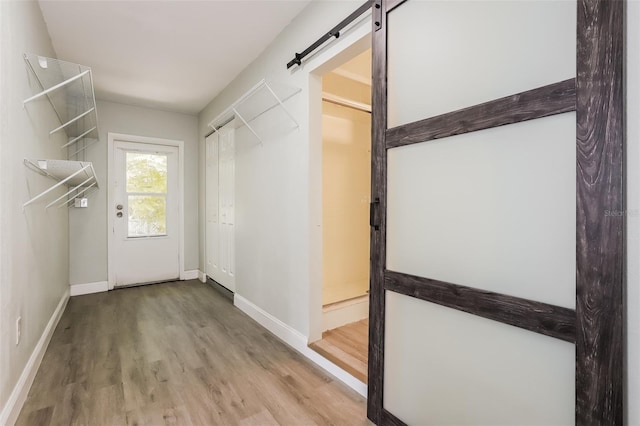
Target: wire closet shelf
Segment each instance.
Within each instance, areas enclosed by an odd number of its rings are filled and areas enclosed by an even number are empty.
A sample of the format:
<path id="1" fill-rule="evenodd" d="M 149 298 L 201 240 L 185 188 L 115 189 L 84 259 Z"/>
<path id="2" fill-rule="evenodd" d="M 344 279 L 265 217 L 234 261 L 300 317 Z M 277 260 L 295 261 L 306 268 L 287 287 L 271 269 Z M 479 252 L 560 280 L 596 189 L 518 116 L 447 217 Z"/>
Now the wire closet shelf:
<path id="1" fill-rule="evenodd" d="M 91 69 L 86 66 L 33 54 L 25 53 L 23 58 L 42 90 L 22 101 L 26 109 L 30 103 L 46 98 L 61 124 L 49 130 L 50 136 L 63 131 L 67 139 L 60 147 L 61 151 L 66 150 L 67 160 L 55 159 L 25 159 L 24 163 L 29 169 L 58 182 L 44 190 L 23 204 L 23 208 L 37 201 L 63 185 L 71 189 L 46 205 L 45 209 L 57 204 L 60 207 L 73 204 L 74 199 L 82 195 L 86 196 L 88 190 L 100 188 L 92 163 L 83 161 L 74 161 L 69 158 L 84 158 L 84 150 L 99 140 L 98 121 Z"/>
<path id="2" fill-rule="evenodd" d="M 76 155 L 98 140 L 98 121 L 91 68 L 86 66 L 27 53 L 23 57 L 42 88 L 42 91 L 24 100 L 25 106 L 31 102 L 44 97 L 48 99 L 61 124 L 49 132 L 50 136 L 58 132 L 64 131 L 68 137 L 68 141 L 60 147 L 62 149 L 75 147 L 75 151 L 70 151 L 68 158 Z M 93 139 L 93 142 L 87 143 L 86 139 Z"/>
<path id="3" fill-rule="evenodd" d="M 45 209 L 57 204 L 60 207 L 70 204 L 77 197 L 83 194 L 92 188 L 98 188 L 98 181 L 92 163 L 86 162 L 63 160 L 38 160 L 24 159 L 25 166 L 43 175 L 59 182 L 43 191 L 23 204 L 23 208 L 35 202 L 60 186 L 65 185 L 71 189 L 45 206 Z M 75 192 L 76 192 L 71 199 L 64 199 Z"/>
<path id="4" fill-rule="evenodd" d="M 217 132 L 219 128 L 231 122 L 235 122 L 235 128 L 246 126 L 248 129 L 258 140 L 262 144 L 264 140 L 264 135 L 260 135 L 260 133 L 252 124 L 257 118 L 278 107 L 288 118 L 295 128 L 300 127 L 297 121 L 284 103 L 302 90 L 300 88 L 269 82 L 263 79 L 234 102 L 220 114 L 213 119 L 209 124 L 213 131 Z"/>

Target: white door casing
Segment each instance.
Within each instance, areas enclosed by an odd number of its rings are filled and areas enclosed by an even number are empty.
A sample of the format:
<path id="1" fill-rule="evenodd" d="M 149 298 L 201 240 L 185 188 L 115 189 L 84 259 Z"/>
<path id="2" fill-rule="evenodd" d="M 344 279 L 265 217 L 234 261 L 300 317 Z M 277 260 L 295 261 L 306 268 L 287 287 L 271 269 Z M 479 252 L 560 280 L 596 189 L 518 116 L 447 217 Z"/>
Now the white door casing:
<path id="1" fill-rule="evenodd" d="M 218 194 L 219 190 L 218 185 L 218 147 L 219 137 L 216 132 L 206 138 L 205 144 L 206 156 L 206 201 L 206 227 L 205 231 L 206 255 L 206 274 L 213 278 L 219 276 L 219 209 Z"/>
<path id="2" fill-rule="evenodd" d="M 231 291 L 235 291 L 235 154 L 234 127 L 229 123 L 216 131 L 206 139 L 206 159 L 207 163 L 206 176 L 206 215 L 207 221 L 206 225 L 207 273 L 211 278 Z"/>
<path id="3" fill-rule="evenodd" d="M 183 142 L 177 141 L 109 133 L 108 196 L 107 208 L 109 253 L 108 264 L 109 289 L 116 287 L 180 279 L 184 278 L 183 172 Z M 156 179 L 146 180 L 145 173 L 156 173 Z M 138 167 L 143 168 L 137 179 L 132 171 Z M 127 177 L 127 162 L 131 171 Z M 164 208 L 165 214 L 159 213 Z"/>

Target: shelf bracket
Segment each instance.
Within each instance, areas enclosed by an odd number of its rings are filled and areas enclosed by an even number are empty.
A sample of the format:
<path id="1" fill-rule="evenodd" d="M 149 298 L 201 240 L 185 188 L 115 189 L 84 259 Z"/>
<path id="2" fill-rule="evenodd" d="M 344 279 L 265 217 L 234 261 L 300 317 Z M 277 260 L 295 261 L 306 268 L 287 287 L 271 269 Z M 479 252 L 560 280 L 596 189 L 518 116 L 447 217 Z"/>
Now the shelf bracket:
<path id="1" fill-rule="evenodd" d="M 263 141 L 261 137 L 260 137 L 250 125 L 234 107 L 233 110 L 233 111 L 236 115 L 247 127 L 256 137 L 262 145 Z"/>
<path id="2" fill-rule="evenodd" d="M 266 81 L 264 84 L 265 86 L 270 92 L 277 101 L 279 104 L 295 125 L 296 128 L 300 127 L 299 126 L 298 122 L 296 120 L 293 116 L 285 106 L 282 101 L 276 94 L 275 92 Z"/>

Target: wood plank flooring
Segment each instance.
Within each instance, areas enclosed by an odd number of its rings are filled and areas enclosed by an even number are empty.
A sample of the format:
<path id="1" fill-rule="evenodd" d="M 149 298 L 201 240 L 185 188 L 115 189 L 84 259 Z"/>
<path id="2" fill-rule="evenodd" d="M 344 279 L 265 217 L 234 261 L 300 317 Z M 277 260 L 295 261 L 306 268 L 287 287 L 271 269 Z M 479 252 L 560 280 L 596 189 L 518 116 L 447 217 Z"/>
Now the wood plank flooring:
<path id="1" fill-rule="evenodd" d="M 48 348 L 16 425 L 180 425 L 297 425 L 308 424 L 367 425 L 365 399 L 315 366 L 233 306 L 231 302 L 207 285 L 195 280 L 146 286 L 71 298 Z"/>
<path id="2" fill-rule="evenodd" d="M 333 362 L 363 382 L 367 384 L 368 352 L 368 318 L 360 321 L 327 331 L 322 334 L 322 339 L 309 345 L 314 350 Z"/>

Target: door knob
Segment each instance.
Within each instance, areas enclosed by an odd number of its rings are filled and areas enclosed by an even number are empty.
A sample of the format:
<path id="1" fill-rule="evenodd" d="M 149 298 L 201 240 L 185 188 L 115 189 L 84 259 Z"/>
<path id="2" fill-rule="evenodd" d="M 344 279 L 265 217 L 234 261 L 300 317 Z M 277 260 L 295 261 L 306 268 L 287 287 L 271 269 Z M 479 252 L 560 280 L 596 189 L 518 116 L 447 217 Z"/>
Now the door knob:
<path id="1" fill-rule="evenodd" d="M 122 204 L 118 204 L 116 207 L 117 210 L 121 210 L 123 209 L 123 205 Z"/>
<path id="2" fill-rule="evenodd" d="M 123 216 L 123 213 L 119 211 L 118 213 L 117 211 L 117 217 L 120 218 Z"/>

